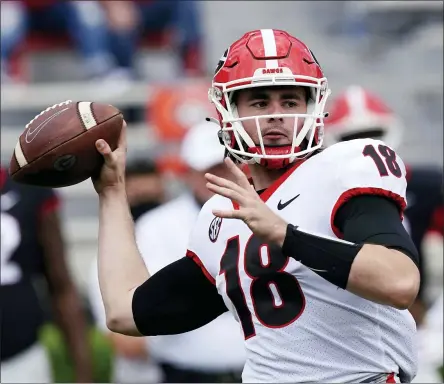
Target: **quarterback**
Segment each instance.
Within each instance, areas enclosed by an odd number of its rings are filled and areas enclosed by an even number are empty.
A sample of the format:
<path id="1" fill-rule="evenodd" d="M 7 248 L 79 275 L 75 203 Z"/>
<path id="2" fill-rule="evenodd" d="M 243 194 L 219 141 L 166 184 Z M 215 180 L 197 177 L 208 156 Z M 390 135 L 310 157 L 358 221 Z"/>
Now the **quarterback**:
<path id="1" fill-rule="evenodd" d="M 100 200 L 99 257 L 99 279 L 108 325 L 112 331 L 132 335 L 158 335 L 182 333 L 201 327 L 228 310 L 232 313 L 243 333 L 247 357 L 242 378 L 244 382 L 408 382 L 416 375 L 415 322 L 407 309 L 415 299 L 420 282 L 417 251 L 402 224 L 406 189 L 405 166 L 394 150 L 383 142 L 371 139 L 354 140 L 323 148 L 324 107 L 331 90 L 316 58 L 306 45 L 285 31 L 266 29 L 248 32 L 228 48 L 218 64 L 209 93 L 218 115 L 219 139 L 226 149 L 226 164 L 236 182 L 210 174 L 206 175 L 208 189 L 216 194 L 203 206 L 190 236 L 187 255 L 150 276 L 136 246 L 133 226 L 125 194 L 124 175 L 126 146 L 124 129 L 117 149 L 113 152 L 103 139 L 95 144 L 105 161 L 100 176 L 93 181 Z M 251 178 L 247 179 L 237 164 L 247 164 Z"/>

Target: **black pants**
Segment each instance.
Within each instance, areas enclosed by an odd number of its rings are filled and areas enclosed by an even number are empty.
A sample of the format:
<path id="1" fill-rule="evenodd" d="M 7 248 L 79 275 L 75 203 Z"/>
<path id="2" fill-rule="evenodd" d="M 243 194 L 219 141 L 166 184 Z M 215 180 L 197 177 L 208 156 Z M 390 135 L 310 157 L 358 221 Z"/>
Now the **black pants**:
<path id="1" fill-rule="evenodd" d="M 161 365 L 164 375 L 164 381 L 162 382 L 169 383 L 241 383 L 241 372 L 231 372 L 229 371 L 225 372 L 209 373 L 192 370 L 182 369 L 166 363 L 162 363 Z"/>

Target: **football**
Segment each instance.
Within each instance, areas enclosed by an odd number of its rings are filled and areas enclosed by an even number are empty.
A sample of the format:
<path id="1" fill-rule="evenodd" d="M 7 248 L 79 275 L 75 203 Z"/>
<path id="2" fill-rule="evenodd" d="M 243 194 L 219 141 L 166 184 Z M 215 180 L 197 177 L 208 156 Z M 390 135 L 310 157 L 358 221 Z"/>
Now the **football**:
<path id="1" fill-rule="evenodd" d="M 118 109 L 111 105 L 85 101 L 75 102 L 69 100 L 50 107 L 43 111 L 27 124 L 16 145 L 10 163 L 9 173 L 14 181 L 25 184 L 56 188 L 77 184 L 98 173 L 103 163 L 103 158 L 95 147 L 95 142 L 99 139 L 103 139 L 108 142 L 112 150 L 116 149 L 123 122 L 123 115 Z"/>

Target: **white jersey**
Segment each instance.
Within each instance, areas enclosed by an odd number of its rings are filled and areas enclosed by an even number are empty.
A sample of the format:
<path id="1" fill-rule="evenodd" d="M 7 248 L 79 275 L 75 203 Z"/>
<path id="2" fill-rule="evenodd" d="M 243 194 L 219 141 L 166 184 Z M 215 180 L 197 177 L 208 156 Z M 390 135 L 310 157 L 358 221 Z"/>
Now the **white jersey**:
<path id="1" fill-rule="evenodd" d="M 208 372 L 236 371 L 240 372 L 245 362 L 245 350 L 240 329 L 229 312 L 223 314 L 213 321 L 198 329 L 180 334 L 149 337 L 149 352 L 157 360 L 163 363 L 168 363 L 180 368 Z M 136 239 L 140 252 L 151 275 L 185 255 L 189 233 L 199 214 L 199 207 L 192 195 L 185 194 L 161 206 L 142 215 L 136 223 Z"/>
<path id="2" fill-rule="evenodd" d="M 247 352 L 247 360 L 243 373 L 243 382 L 360 382 L 370 380 L 377 375 L 403 372 L 409 381 L 416 373 L 416 325 L 409 312 L 374 303 L 333 285 L 294 259 L 283 255 L 279 247 L 269 246 L 253 235 L 249 228 L 240 220 L 215 219 L 212 209 L 229 210 L 234 208 L 230 200 L 216 195 L 203 208 L 190 238 L 188 255 L 200 263 L 208 277 L 213 280 L 220 294 L 243 330 Z M 260 196 L 269 207 L 287 221 L 312 233 L 336 238 L 342 236 L 333 223 L 335 214 L 340 206 L 351 197 L 360 194 L 373 194 L 385 196 L 396 202 L 402 210 L 405 206 L 406 172 L 402 160 L 379 140 L 363 139 L 336 144 L 313 156 L 287 172 Z"/>

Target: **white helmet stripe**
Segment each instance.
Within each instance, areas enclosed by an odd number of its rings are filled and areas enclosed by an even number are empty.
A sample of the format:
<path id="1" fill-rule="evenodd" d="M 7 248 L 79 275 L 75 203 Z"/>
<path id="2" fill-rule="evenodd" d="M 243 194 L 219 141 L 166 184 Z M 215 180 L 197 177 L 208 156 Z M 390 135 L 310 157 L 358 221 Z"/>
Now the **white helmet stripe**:
<path id="1" fill-rule="evenodd" d="M 366 96 L 364 91 L 362 87 L 356 86 L 352 86 L 347 89 L 346 94 L 346 100 L 351 116 L 359 116 L 366 112 L 367 108 L 366 103 Z"/>
<path id="2" fill-rule="evenodd" d="M 269 56 L 276 57 L 277 55 L 277 49 L 276 42 L 274 34 L 274 31 L 271 29 L 261 29 L 261 34 L 263 42 L 265 56 Z M 277 59 L 274 59 L 270 60 L 266 60 L 266 68 L 278 68 L 278 61 Z"/>

